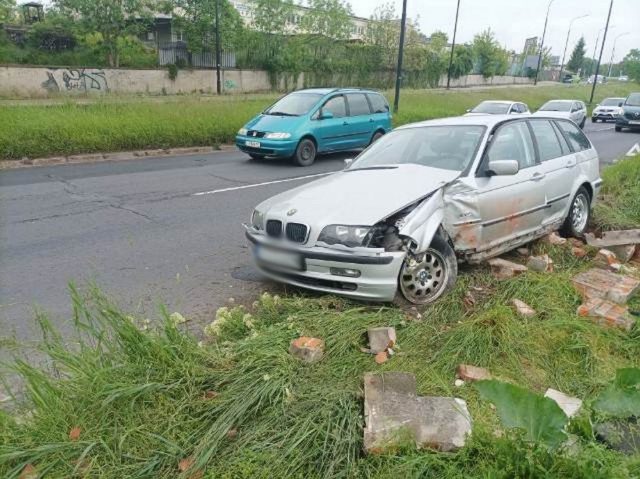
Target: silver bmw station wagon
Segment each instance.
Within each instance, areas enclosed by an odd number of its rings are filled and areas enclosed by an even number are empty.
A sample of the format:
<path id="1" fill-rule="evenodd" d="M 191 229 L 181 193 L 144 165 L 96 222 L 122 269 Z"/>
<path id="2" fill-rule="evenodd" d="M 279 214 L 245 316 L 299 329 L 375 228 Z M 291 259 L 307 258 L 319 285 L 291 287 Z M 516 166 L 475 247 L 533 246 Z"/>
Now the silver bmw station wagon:
<path id="1" fill-rule="evenodd" d="M 344 170 L 270 198 L 257 206 L 245 228 L 258 267 L 268 277 L 297 286 L 366 300 L 391 301 L 399 293 L 412 304 L 427 304 L 439 298 L 455 284 L 458 262 L 476 263 L 510 250 L 560 228 L 565 235 L 582 236 L 588 224 L 591 210 L 601 184 L 597 152 L 578 126 L 570 120 L 540 117 L 515 118 L 506 114 L 447 118 L 406 125 L 386 135 L 363 152 L 354 161 L 346 160 Z"/>

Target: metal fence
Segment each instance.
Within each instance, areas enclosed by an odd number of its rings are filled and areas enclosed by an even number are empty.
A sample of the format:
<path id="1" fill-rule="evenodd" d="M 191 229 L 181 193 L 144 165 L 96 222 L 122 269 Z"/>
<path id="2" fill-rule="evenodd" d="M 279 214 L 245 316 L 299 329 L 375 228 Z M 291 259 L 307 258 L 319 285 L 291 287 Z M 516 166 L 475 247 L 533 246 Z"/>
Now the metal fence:
<path id="1" fill-rule="evenodd" d="M 160 66 L 164 66 L 172 64 L 182 63 L 194 68 L 213 68 L 216 66 L 215 59 L 215 52 L 208 50 L 203 50 L 199 52 L 190 52 L 187 47 L 187 44 L 183 42 L 171 42 L 160 45 L 158 49 L 158 61 Z M 236 56 L 234 52 L 223 51 L 221 55 L 221 64 L 222 68 L 236 68 Z"/>

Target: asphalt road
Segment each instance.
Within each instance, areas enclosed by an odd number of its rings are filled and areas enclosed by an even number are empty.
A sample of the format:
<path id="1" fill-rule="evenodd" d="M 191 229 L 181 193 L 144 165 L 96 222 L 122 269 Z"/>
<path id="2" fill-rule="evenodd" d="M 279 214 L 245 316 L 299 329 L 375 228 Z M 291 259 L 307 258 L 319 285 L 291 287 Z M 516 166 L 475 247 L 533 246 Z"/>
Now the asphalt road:
<path id="1" fill-rule="evenodd" d="M 252 161 L 240 152 L 220 152 L 209 155 L 28 168 L 0 172 L 0 337 L 15 337 L 20 340 L 35 339 L 34 308 L 45 310 L 63 331 L 68 330 L 70 305 L 66 283 L 73 281 L 82 284 L 93 281 L 124 307 L 147 317 L 155 317 L 159 303 L 167 304 L 170 310 L 192 317 L 194 326 L 212 320 L 215 309 L 232 297 L 238 302 L 251 302 L 261 290 L 274 287 L 252 268 L 241 223 L 248 220 L 253 206 L 272 195 L 313 179 L 309 176 L 341 169 L 343 158 L 352 155 L 334 155 L 322 158 L 309 168 L 298 168 L 285 161 Z M 589 124 L 586 131 L 606 164 L 623 155 L 640 139 L 640 133 L 615 133 L 611 124 Z"/>

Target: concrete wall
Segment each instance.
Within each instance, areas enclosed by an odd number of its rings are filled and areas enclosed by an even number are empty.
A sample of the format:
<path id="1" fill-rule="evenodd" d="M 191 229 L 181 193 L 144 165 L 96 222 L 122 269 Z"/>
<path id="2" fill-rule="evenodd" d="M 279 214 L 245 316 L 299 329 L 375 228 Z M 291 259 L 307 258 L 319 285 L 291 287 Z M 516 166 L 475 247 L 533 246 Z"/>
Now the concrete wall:
<path id="1" fill-rule="evenodd" d="M 24 67 L 19 66 L 0 66 L 0 96 L 27 98 L 47 97 L 52 95 L 86 93 L 95 94 L 104 94 L 108 92 L 123 94 L 153 94 L 215 93 L 216 89 L 216 76 L 214 70 L 179 70 L 176 80 L 171 80 L 166 69 L 150 70 L 116 69 Z M 259 70 L 224 70 L 222 79 L 224 91 L 228 93 L 246 93 L 272 90 L 272 86 L 268 72 Z M 532 83 L 530 79 L 510 76 L 496 77 L 486 80 L 479 75 L 470 75 L 452 81 L 451 86 L 459 87 L 483 86 Z M 290 77 L 279 82 L 279 90 L 290 90 L 304 87 L 304 74 L 295 79 Z M 446 76 L 439 81 L 441 86 L 446 85 Z"/>

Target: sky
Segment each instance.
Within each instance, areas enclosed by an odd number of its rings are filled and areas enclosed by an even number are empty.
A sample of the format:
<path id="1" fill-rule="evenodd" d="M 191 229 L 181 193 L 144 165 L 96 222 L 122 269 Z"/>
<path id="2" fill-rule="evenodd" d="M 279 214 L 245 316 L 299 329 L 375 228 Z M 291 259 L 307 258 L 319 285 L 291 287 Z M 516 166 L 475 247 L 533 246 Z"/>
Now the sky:
<path id="1" fill-rule="evenodd" d="M 461 0 L 456 43 L 470 42 L 475 34 L 489 27 L 493 30 L 498 41 L 509 50 L 522 51 L 526 37 L 542 36 L 548 0 Z M 590 16 L 574 21 L 567 51 L 567 61 L 575 44 L 581 35 L 585 37 L 587 56 L 592 57 L 598 32 L 605 27 L 610 0 L 552 0 L 544 45 L 552 47 L 552 55 L 562 56 L 570 23 L 573 18 L 587 14 Z M 633 48 L 640 48 L 640 0 L 614 0 L 609 32 L 602 59 L 603 63 L 609 63 L 615 37 L 628 31 L 617 40 L 614 61 L 619 61 Z M 407 13 L 409 18 L 418 18 L 421 32 L 429 34 L 436 30 L 442 30 L 452 36 L 455 17 L 456 0 L 407 0 Z M 355 15 L 368 18 L 379 4 L 389 1 L 394 4 L 399 17 L 402 9 L 402 0 L 349 0 Z"/>

